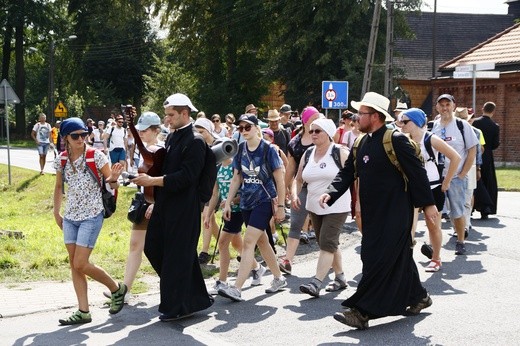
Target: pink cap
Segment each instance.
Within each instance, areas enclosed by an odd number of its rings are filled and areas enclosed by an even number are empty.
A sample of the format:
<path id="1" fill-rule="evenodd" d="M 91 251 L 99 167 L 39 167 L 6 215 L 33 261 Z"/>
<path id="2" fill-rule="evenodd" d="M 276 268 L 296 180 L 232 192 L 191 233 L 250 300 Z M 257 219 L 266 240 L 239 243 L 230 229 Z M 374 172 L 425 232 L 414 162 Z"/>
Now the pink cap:
<path id="1" fill-rule="evenodd" d="M 311 117 L 312 116 L 319 113 L 319 112 L 315 107 L 311 106 L 307 107 L 303 110 L 301 117 L 303 124 L 306 124 Z"/>

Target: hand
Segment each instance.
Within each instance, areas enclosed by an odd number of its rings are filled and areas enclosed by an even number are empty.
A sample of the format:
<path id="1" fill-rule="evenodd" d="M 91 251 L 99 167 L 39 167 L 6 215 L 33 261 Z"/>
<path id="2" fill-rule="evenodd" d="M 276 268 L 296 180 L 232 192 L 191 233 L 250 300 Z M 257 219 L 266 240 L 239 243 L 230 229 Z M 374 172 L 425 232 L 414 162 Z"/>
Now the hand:
<path id="1" fill-rule="evenodd" d="M 298 210 L 296 211 L 300 210 L 301 202 L 299 198 L 300 197 L 297 197 L 292 200 L 292 205 L 293 209 Z"/>
<path id="2" fill-rule="evenodd" d="M 222 217 L 223 215 L 224 220 L 229 221 L 230 221 L 231 215 L 231 209 L 230 205 L 226 204 L 222 212 Z"/>
<path id="3" fill-rule="evenodd" d="M 149 205 L 145 213 L 145 217 L 146 219 L 150 219 L 153 212 L 154 207 L 154 203 L 153 203 Z"/>
<path id="4" fill-rule="evenodd" d="M 439 217 L 439 213 L 436 206 L 434 205 L 430 205 L 425 207 L 424 208 L 424 216 L 426 221 L 428 222 L 435 223 L 436 221 Z"/>
<path id="5" fill-rule="evenodd" d="M 63 217 L 59 214 L 55 215 L 54 215 L 56 223 L 62 231 L 63 229 Z"/>
<path id="6" fill-rule="evenodd" d="M 118 181 L 118 179 L 122 172 L 124 168 L 120 163 L 116 163 L 112 165 L 111 170 L 111 175 L 109 179 L 110 181 L 114 182 Z"/>
<path id="7" fill-rule="evenodd" d="M 153 186 L 153 179 L 152 177 L 148 175 L 143 173 L 139 173 L 137 177 L 133 179 L 130 179 L 129 181 L 136 184 L 137 185 L 145 187 L 152 186 Z"/>
<path id="8" fill-rule="evenodd" d="M 279 223 L 285 220 L 285 208 L 283 207 L 277 207 L 276 213 L 274 219 L 275 223 Z"/>
<path id="9" fill-rule="evenodd" d="M 441 186 L 441 191 L 444 192 L 448 191 L 448 190 L 450 186 L 451 180 L 444 179 Z"/>
<path id="10" fill-rule="evenodd" d="M 319 199 L 319 203 L 322 208 L 325 208 L 327 203 L 331 198 L 329 194 L 322 194 Z"/>

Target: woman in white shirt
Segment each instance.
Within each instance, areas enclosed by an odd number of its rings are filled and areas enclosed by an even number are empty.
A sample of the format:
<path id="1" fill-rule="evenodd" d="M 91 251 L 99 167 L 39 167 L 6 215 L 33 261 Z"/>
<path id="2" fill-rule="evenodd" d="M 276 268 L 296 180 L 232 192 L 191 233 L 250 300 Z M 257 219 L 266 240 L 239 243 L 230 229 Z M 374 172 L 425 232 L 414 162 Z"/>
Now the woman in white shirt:
<path id="1" fill-rule="evenodd" d="M 350 209 L 350 193 L 346 193 L 330 207 L 322 208 L 319 204 L 319 198 L 326 190 L 347 158 L 348 150 L 346 146 L 334 144 L 333 138 L 336 131 L 336 127 L 331 119 L 318 118 L 312 123 L 310 133 L 315 146 L 308 149 L 311 153 L 307 161 L 305 157 L 310 154 L 305 153 L 300 163 L 296 179 L 296 187 L 292 194 L 296 196 L 304 183 L 306 181 L 308 193 L 306 203 L 306 207 L 315 230 L 320 250 L 315 277 L 307 284 L 300 285 L 300 291 L 318 298 L 323 281 L 328 274 L 328 270 L 332 267 L 335 273 L 335 279 L 330 282 L 326 289 L 328 291 L 336 291 L 347 287 L 346 279 L 342 267 L 342 259 L 339 247 L 339 235 L 346 218 Z"/>

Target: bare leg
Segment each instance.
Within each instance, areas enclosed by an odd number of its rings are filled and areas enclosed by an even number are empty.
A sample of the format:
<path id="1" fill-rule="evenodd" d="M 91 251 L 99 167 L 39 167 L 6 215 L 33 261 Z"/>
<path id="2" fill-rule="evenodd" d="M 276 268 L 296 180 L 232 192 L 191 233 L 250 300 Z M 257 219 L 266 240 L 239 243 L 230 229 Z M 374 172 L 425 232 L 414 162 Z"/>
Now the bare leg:
<path id="1" fill-rule="evenodd" d="M 145 238 L 146 234 L 146 230 L 131 230 L 130 246 L 129 253 L 127 259 L 124 279 L 124 283 L 128 286 L 128 291 L 130 291 L 138 271 L 142 262 L 142 256 L 144 248 Z"/>
<path id="2" fill-rule="evenodd" d="M 235 285 L 236 288 L 241 289 L 243 285 L 249 276 L 250 272 L 254 265 L 254 254 L 255 246 L 258 240 L 262 235 L 266 237 L 267 244 L 268 243 L 267 238 L 265 232 L 254 227 L 248 226 L 244 235 L 242 256 Z M 268 244 L 269 248 L 271 246 Z"/>
<path id="3" fill-rule="evenodd" d="M 226 282 L 228 274 L 229 267 L 230 261 L 230 255 L 229 246 L 231 241 L 235 236 L 235 234 L 230 233 L 222 231 L 220 236 L 218 245 L 219 247 L 219 260 L 220 264 L 219 281 Z"/>
<path id="4" fill-rule="evenodd" d="M 320 250 L 315 277 L 321 281 L 323 281 L 323 280 L 328 273 L 333 263 L 334 257 L 334 253 L 332 253 L 322 250 Z"/>
<path id="5" fill-rule="evenodd" d="M 465 217 L 463 216 L 460 217 L 455 219 L 452 219 L 453 223 L 453 225 L 457 234 L 457 241 L 461 243 L 464 243 L 464 239 L 465 227 L 466 223 L 465 222 Z"/>
<path id="6" fill-rule="evenodd" d="M 426 224 L 428 228 L 429 236 L 433 251 L 432 260 L 436 260 L 440 261 L 440 251 L 442 243 L 441 219 L 439 216 L 433 223 L 430 219 L 426 220 Z"/>
<path id="7" fill-rule="evenodd" d="M 262 235 L 259 238 L 257 242 L 260 252 L 266 263 L 269 268 L 273 274 L 275 278 L 279 278 L 282 275 L 278 265 L 275 253 L 270 244 L 266 233 L 262 231 Z"/>
<path id="8" fill-rule="evenodd" d="M 74 270 L 84 275 L 86 275 L 99 282 L 105 285 L 111 292 L 115 292 L 119 287 L 118 283 L 103 269 L 89 262 L 89 257 L 92 251 L 92 249 L 76 245 L 72 261 L 72 263 Z M 73 246 L 75 245 L 67 245 L 67 247 Z"/>

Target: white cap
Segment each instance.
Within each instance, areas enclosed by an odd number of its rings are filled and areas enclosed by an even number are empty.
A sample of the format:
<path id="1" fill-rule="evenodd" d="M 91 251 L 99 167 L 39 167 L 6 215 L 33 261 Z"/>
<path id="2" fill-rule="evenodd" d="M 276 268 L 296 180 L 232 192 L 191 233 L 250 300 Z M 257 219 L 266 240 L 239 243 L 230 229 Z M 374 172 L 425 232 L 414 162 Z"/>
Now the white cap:
<path id="1" fill-rule="evenodd" d="M 206 130 L 215 138 L 219 138 L 219 137 L 215 132 L 215 128 L 213 122 L 206 118 L 198 118 L 192 126 L 204 128 Z"/>
<path id="2" fill-rule="evenodd" d="M 189 107 L 191 111 L 195 112 L 199 111 L 193 105 L 190 99 L 185 95 L 180 93 L 176 93 L 176 94 L 171 95 L 167 98 L 163 104 L 165 109 L 166 108 L 172 106 L 185 106 Z"/>

